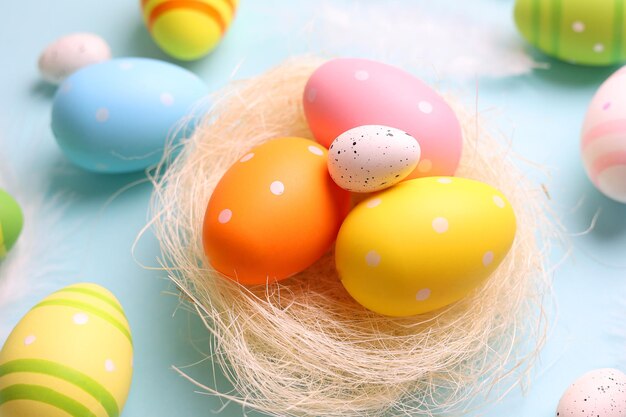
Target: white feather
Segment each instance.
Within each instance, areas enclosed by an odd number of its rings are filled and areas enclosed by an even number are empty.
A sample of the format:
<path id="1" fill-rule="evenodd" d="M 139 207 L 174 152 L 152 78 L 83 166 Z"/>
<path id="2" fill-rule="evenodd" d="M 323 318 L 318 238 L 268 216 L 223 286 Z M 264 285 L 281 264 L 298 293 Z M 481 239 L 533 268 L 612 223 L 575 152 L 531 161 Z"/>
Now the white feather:
<path id="1" fill-rule="evenodd" d="M 18 120 L 20 126 L 15 126 L 18 135 L 0 134 L 0 149 L 4 150 L 0 158 L 0 187 L 9 192 L 21 206 L 24 217 L 23 229 L 15 245 L 0 263 L 0 346 L 25 312 L 31 307 L 28 303 L 33 301 L 28 297 L 39 299 L 54 288 L 57 277 L 68 273 L 63 258 L 67 256 L 65 234 L 60 228 L 60 220 L 68 200 L 63 196 L 49 196 L 49 172 L 38 168 L 38 158 L 54 145 L 45 142 L 52 141 L 47 121 L 49 109 L 46 109 L 45 123 L 37 123 L 36 108 L 25 120 Z"/>
<path id="2" fill-rule="evenodd" d="M 512 2 L 499 0 L 475 0 L 471 1 L 445 0 L 434 1 L 366 0 L 321 0 L 297 3 L 298 8 L 303 9 L 296 13 L 281 0 L 271 0 L 257 3 L 250 2 L 256 13 L 265 14 L 263 21 L 265 30 L 282 31 L 286 39 L 294 39 L 294 34 L 299 33 L 295 38 L 300 43 L 303 39 L 308 43 L 310 52 L 332 55 L 349 55 L 379 60 L 411 70 L 433 72 L 436 77 L 469 78 L 481 76 L 501 77 L 528 73 L 534 68 L 542 66 L 534 61 L 525 51 L 526 45 L 516 32 L 513 20 Z"/>

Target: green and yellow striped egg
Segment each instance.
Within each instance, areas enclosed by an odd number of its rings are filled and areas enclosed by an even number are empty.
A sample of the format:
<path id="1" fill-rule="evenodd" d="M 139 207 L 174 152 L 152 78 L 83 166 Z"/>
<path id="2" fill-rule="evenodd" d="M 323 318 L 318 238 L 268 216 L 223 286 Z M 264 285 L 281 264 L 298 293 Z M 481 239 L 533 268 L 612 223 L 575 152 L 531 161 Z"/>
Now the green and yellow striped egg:
<path id="1" fill-rule="evenodd" d="M 217 46 L 232 22 L 239 0 L 141 0 L 141 4 L 144 20 L 153 39 L 162 50 L 173 57 L 182 60 L 194 60 L 202 57 L 210 52 Z"/>
<path id="2" fill-rule="evenodd" d="M 626 34 L 625 30 L 626 6 L 623 0 L 517 0 L 515 7 L 515 20 L 518 28 L 527 41 L 548 55 L 571 63 L 598 66 L 617 64 L 626 60 Z"/>
<path id="3" fill-rule="evenodd" d="M 17 240 L 21 232 L 23 225 L 23 216 L 22 211 L 19 205 L 12 196 L 2 189 L 0 189 L 0 259 L 4 258 L 9 250 L 10 250 Z"/>
<path id="4" fill-rule="evenodd" d="M 118 300 L 107 290 L 97 285 L 84 283 L 67 287 L 50 295 L 30 310 L 15 327 L 0 353 L 0 417 L 118 417 L 127 399 L 132 375 L 132 342 L 130 329 L 124 312 Z"/>

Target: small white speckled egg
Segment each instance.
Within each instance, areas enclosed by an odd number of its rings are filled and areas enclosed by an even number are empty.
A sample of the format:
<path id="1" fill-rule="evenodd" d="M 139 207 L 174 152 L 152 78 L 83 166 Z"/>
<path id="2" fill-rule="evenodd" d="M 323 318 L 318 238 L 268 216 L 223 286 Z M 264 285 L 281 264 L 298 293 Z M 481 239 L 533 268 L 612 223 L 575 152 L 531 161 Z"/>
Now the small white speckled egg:
<path id="1" fill-rule="evenodd" d="M 348 130 L 336 138 L 332 143 L 329 149 L 328 160 L 328 169 L 333 180 L 341 187 L 349 191 L 366 193 L 377 191 L 390 187 L 406 178 L 415 169 L 419 162 L 421 151 L 420 146 L 415 138 L 402 130 L 380 125 L 365 125 Z"/>
<path id="2" fill-rule="evenodd" d="M 47 46 L 39 57 L 38 66 L 42 77 L 47 81 L 54 84 L 59 84 L 66 78 L 77 70 L 86 66 L 111 59 L 111 51 L 109 46 L 104 39 L 94 34 L 88 33 L 75 33 L 59 38 Z"/>
<path id="3" fill-rule="evenodd" d="M 559 403 L 556 414 L 559 417 L 622 417 L 626 416 L 626 374 L 616 369 L 606 368 L 589 372 L 578 379 L 566 390 Z"/>

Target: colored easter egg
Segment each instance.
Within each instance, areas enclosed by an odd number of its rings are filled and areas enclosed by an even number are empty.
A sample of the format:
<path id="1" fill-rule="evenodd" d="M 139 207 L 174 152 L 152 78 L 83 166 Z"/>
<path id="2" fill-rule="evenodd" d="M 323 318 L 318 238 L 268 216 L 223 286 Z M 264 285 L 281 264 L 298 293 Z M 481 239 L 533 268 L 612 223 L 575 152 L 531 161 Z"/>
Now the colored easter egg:
<path id="1" fill-rule="evenodd" d="M 576 64 L 600 66 L 611 65 L 624 61 L 626 57 L 626 32 L 624 32 L 624 20 L 626 9 L 623 1 L 553 0 L 516 0 L 514 16 L 517 26 L 523 37 L 531 44 L 550 56 Z"/>
<path id="2" fill-rule="evenodd" d="M 481 182 L 462 178 L 446 177 L 429 177 L 406 181 L 371 196 L 357 205 L 346 218 L 337 237 L 336 248 L 336 266 L 343 285 L 354 299 L 365 307 L 380 314 L 392 316 L 408 316 L 436 310 L 462 298 L 485 281 L 505 257 L 512 245 L 516 229 L 516 220 L 512 207 L 499 191 Z"/>
<path id="3" fill-rule="evenodd" d="M 66 287 L 52 294 L 36 305 L 24 316 L 11 333 L 0 352 L 0 415 L 4 417 L 42 416 L 49 417 L 119 417 L 127 398 L 132 376 L 132 356 L 133 350 L 130 330 L 124 311 L 116 298 L 107 290 L 97 285 L 84 283 Z"/>
<path id="4" fill-rule="evenodd" d="M 4 190 L 0 188 L 0 259 L 6 256 L 7 252 L 11 249 L 17 240 L 21 232 L 23 225 L 23 214 L 21 208 L 14 198 Z"/>
<path id="5" fill-rule="evenodd" d="M 79 69 L 97 63 L 111 59 L 111 51 L 109 46 L 106 41 L 97 35 L 89 33 L 75 33 L 59 38 L 45 48 L 39 58 L 38 65 L 41 75 L 45 80 L 54 84 L 58 84 L 70 75 Z"/>
<path id="6" fill-rule="evenodd" d="M 141 170 L 159 161 L 168 136 L 175 134 L 183 122 L 187 122 L 187 126 L 193 125 L 198 103 L 208 92 L 206 84 L 192 73 L 180 67 L 157 60 L 138 58 L 123 58 L 92 65 L 76 72 L 61 85 L 55 96 L 52 111 L 52 130 L 63 152 L 74 164 L 91 171 L 109 173 L 131 172 Z M 189 132 L 179 131 L 176 138 Z"/>
<path id="7" fill-rule="evenodd" d="M 414 138 L 407 133 L 400 130 L 384 126 L 367 125 L 354 128 L 340 135 L 330 144 L 328 159 L 328 167 L 330 175 L 339 186 L 346 190 L 363 193 L 377 191 L 387 188 L 405 179 L 417 166 L 420 156 L 420 147 Z"/>
<path id="8" fill-rule="evenodd" d="M 338 230 L 349 209 L 350 194 L 336 185 L 331 179 L 327 169 L 327 151 L 317 143 L 306 139 L 293 137 L 275 139 L 261 145 L 246 154 L 225 173 L 212 194 L 205 214 L 203 234 L 204 249 L 209 261 L 214 268 L 226 276 L 246 285 L 263 284 L 287 278 L 307 268 L 327 252 L 334 241 Z"/>
<path id="9" fill-rule="evenodd" d="M 231 24 L 238 6 L 239 0 L 142 0 L 141 4 L 144 20 L 153 39 L 162 50 L 173 57 L 182 60 L 193 60 L 203 57 L 214 49 L 219 43 Z"/>
<path id="10" fill-rule="evenodd" d="M 626 203 L 626 66 L 611 76 L 599 89 L 590 103 L 582 130 L 581 153 L 585 169 L 593 184 L 605 195 L 619 202 Z"/>
<path id="11" fill-rule="evenodd" d="M 395 67 L 373 61 L 362 59 L 334 59 L 320 66 L 311 76 L 305 88 L 303 103 L 306 117 L 310 128 L 317 141 L 327 147 L 341 134 L 353 128 L 364 125 L 381 125 L 396 128 L 408 133 L 418 141 L 421 149 L 421 162 L 408 178 L 441 175 L 454 175 L 459 163 L 462 149 L 462 137 L 461 126 L 453 110 L 433 89 L 411 74 Z"/>
<path id="12" fill-rule="evenodd" d="M 556 415 L 560 417 L 585 417 L 589 416 L 612 417 L 626 417 L 626 374 L 616 369 L 605 368 L 588 372 L 575 381 L 566 391 L 559 402 Z"/>

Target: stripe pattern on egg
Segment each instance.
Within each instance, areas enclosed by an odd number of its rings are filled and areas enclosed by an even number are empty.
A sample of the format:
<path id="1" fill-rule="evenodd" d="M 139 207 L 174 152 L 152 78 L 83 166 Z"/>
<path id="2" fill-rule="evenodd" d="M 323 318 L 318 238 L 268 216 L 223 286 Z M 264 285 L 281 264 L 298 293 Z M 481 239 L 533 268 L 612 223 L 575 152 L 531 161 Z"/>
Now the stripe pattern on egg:
<path id="1" fill-rule="evenodd" d="M 31 309 L 16 326 L 0 352 L 0 413 L 3 417 L 34 416 L 59 417 L 119 417 L 128 395 L 132 374 L 132 337 L 125 314 L 119 302 L 109 291 L 95 284 L 77 284 L 65 288 L 52 294 Z"/>
<path id="2" fill-rule="evenodd" d="M 240 0 L 142 0 L 141 4 L 144 20 L 151 35 L 160 48 L 170 55 L 178 59 L 187 60 L 197 59 L 205 55 L 215 48 L 227 31 L 233 20 Z"/>
<path id="3" fill-rule="evenodd" d="M 590 104 L 582 130 L 581 147 L 581 153 L 585 169 L 592 183 L 605 195 L 619 202 L 626 203 L 626 67 L 623 67 L 606 80 L 599 89 Z"/>
<path id="4" fill-rule="evenodd" d="M 621 62 L 626 58 L 626 7 L 623 0 L 590 1 L 586 0 L 517 0 L 515 7 L 515 20 L 519 30 L 527 41 L 548 55 L 576 64 L 591 65 L 609 65 Z"/>

